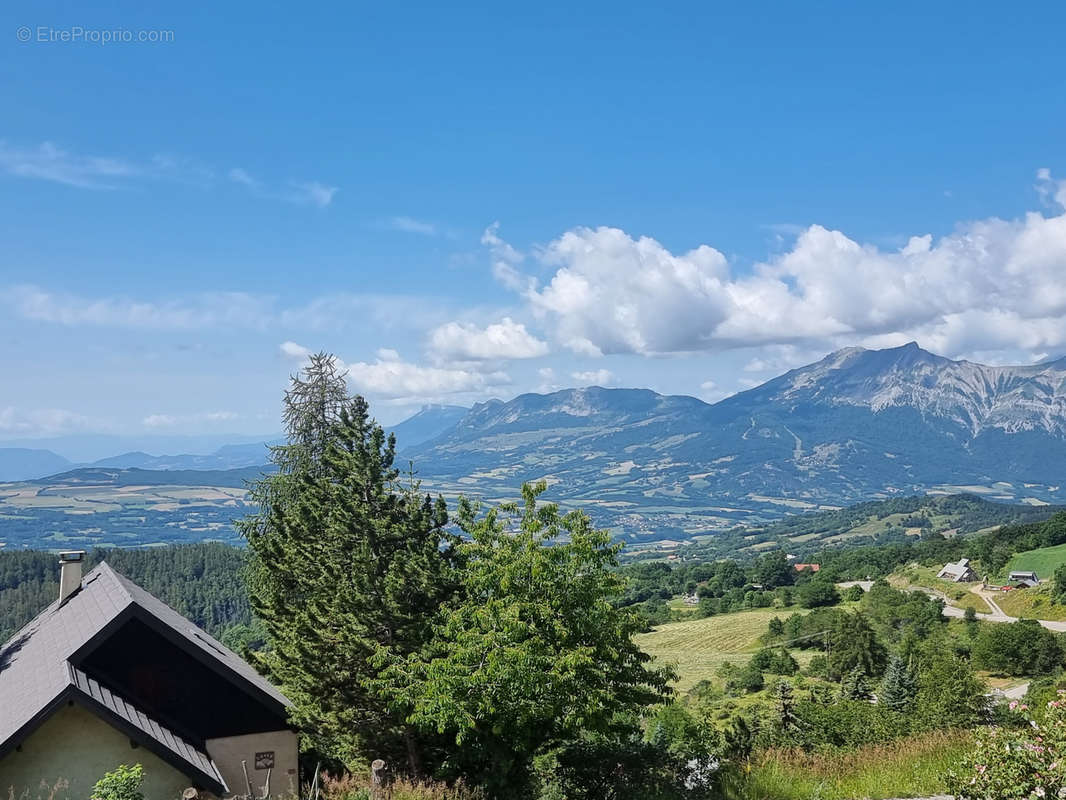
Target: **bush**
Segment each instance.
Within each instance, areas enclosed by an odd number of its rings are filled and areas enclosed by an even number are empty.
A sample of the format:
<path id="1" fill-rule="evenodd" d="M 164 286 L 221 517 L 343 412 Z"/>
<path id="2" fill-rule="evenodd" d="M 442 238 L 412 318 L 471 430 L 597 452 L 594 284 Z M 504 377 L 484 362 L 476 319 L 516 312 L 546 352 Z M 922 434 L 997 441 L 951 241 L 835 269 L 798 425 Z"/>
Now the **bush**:
<path id="1" fill-rule="evenodd" d="M 105 774 L 95 785 L 92 792 L 92 800 L 145 800 L 141 789 L 143 782 L 143 768 L 139 763 L 133 766 L 121 765 L 114 770 Z"/>
<path id="2" fill-rule="evenodd" d="M 1032 798 L 1056 798 L 1066 795 L 1066 699 L 1061 694 L 1058 699 L 1049 702 L 1042 716 L 1029 715 L 1029 706 L 1012 702 L 1009 706 L 1029 724 L 1011 728 L 996 728 L 980 731 L 974 748 L 963 760 L 962 767 L 948 776 L 949 789 L 961 800 L 984 800 L 989 797 L 998 800 L 1028 800 Z"/>
<path id="3" fill-rule="evenodd" d="M 1056 636 L 1042 627 L 1035 620 L 1021 620 L 1015 623 L 990 625 L 984 627 L 973 643 L 973 659 L 977 667 L 995 673 L 1013 676 L 1036 676 L 1054 673 L 1063 665 L 1063 650 Z"/>

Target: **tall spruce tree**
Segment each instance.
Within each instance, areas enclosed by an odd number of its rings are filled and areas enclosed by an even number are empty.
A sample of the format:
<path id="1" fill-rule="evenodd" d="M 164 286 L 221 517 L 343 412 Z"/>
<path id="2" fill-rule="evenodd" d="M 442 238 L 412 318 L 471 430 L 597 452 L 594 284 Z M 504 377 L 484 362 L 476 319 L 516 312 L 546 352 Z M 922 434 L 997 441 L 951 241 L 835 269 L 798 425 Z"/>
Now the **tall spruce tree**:
<path id="1" fill-rule="evenodd" d="M 285 396 L 286 444 L 273 449 L 272 459 L 278 470 L 250 487 L 259 511 L 239 524 L 251 550 L 248 583 L 252 606 L 268 633 L 267 667 L 294 703 L 293 719 L 323 754 L 349 765 L 366 758 L 382 757 L 421 773 L 425 745 L 405 720 L 405 710 L 388 704 L 375 688 L 377 659 L 405 658 L 422 650 L 432 635 L 429 621 L 455 588 L 453 539 L 446 533 L 447 513 L 443 501 L 420 495 L 414 478 L 404 480 L 394 466 L 395 440 L 370 418 L 366 400 L 348 395 L 345 378 L 331 355 L 314 355 Z"/>
<path id="2" fill-rule="evenodd" d="M 890 660 L 884 676 L 879 697 L 879 703 L 892 711 L 905 712 L 911 708 L 917 691 L 917 679 L 907 661 L 895 654 Z"/>

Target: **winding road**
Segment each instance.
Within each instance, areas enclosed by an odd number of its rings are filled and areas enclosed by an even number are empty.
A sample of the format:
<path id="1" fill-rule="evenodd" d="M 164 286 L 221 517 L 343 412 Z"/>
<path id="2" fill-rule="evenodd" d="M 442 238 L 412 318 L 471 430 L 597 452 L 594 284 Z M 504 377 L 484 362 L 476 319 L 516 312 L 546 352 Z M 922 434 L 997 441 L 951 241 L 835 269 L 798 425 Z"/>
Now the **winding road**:
<path id="1" fill-rule="evenodd" d="M 976 613 L 977 619 L 988 622 L 999 623 L 1008 623 L 1020 621 L 1018 617 L 1009 616 L 999 607 L 994 598 L 995 593 L 974 587 L 971 591 L 983 599 L 992 610 L 992 613 Z M 964 618 L 966 610 L 950 605 L 947 597 L 944 593 L 937 590 L 925 587 L 912 586 L 911 589 L 921 591 L 931 596 L 936 597 L 945 601 L 943 612 L 944 616 L 954 618 Z M 1066 621 L 1037 620 L 1042 627 L 1055 632 L 1066 632 Z M 865 592 L 870 590 L 874 581 L 849 581 L 836 584 L 839 588 L 843 589 L 856 585 L 861 586 Z"/>

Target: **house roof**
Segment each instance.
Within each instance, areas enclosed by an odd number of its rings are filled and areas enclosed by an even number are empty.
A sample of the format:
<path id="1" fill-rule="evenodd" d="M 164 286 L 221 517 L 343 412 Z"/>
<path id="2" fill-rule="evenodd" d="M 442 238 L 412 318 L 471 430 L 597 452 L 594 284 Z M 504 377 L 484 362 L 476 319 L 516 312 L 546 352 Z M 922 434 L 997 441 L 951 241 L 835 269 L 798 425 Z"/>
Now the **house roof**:
<path id="1" fill-rule="evenodd" d="M 225 784 L 216 767 L 203 752 L 79 669 L 80 661 L 125 622 L 136 617 L 239 688 L 282 710 L 289 704 L 286 698 L 241 658 L 165 604 L 117 572 L 104 561 L 86 575 L 77 591 L 61 604 L 58 599 L 22 629 L 0 649 L 0 743 L 0 757 L 17 744 L 66 701 L 73 700 L 95 711 L 129 734 L 134 739 L 191 776 L 199 776 L 207 789 L 226 790 Z"/>
<path id="2" fill-rule="evenodd" d="M 971 569 L 969 565 L 969 559 L 965 558 L 961 558 L 958 562 L 947 563 L 942 569 L 939 574 L 949 573 L 950 574 L 960 575 Z"/>

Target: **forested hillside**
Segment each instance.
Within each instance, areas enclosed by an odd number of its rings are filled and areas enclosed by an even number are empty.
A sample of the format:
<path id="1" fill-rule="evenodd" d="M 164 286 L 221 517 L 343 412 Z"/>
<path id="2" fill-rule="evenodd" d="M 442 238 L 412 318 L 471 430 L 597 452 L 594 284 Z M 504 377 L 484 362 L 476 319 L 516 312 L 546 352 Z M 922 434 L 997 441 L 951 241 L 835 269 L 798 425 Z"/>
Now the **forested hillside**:
<path id="1" fill-rule="evenodd" d="M 234 626 L 251 624 L 251 617 L 242 575 L 246 553 L 241 549 L 218 543 L 200 543 L 138 550 L 120 549 L 101 549 L 90 551 L 86 570 L 106 559 L 109 564 L 216 637 L 221 637 Z M 0 641 L 4 641 L 58 596 L 58 561 L 55 554 L 41 551 L 0 551 Z"/>

